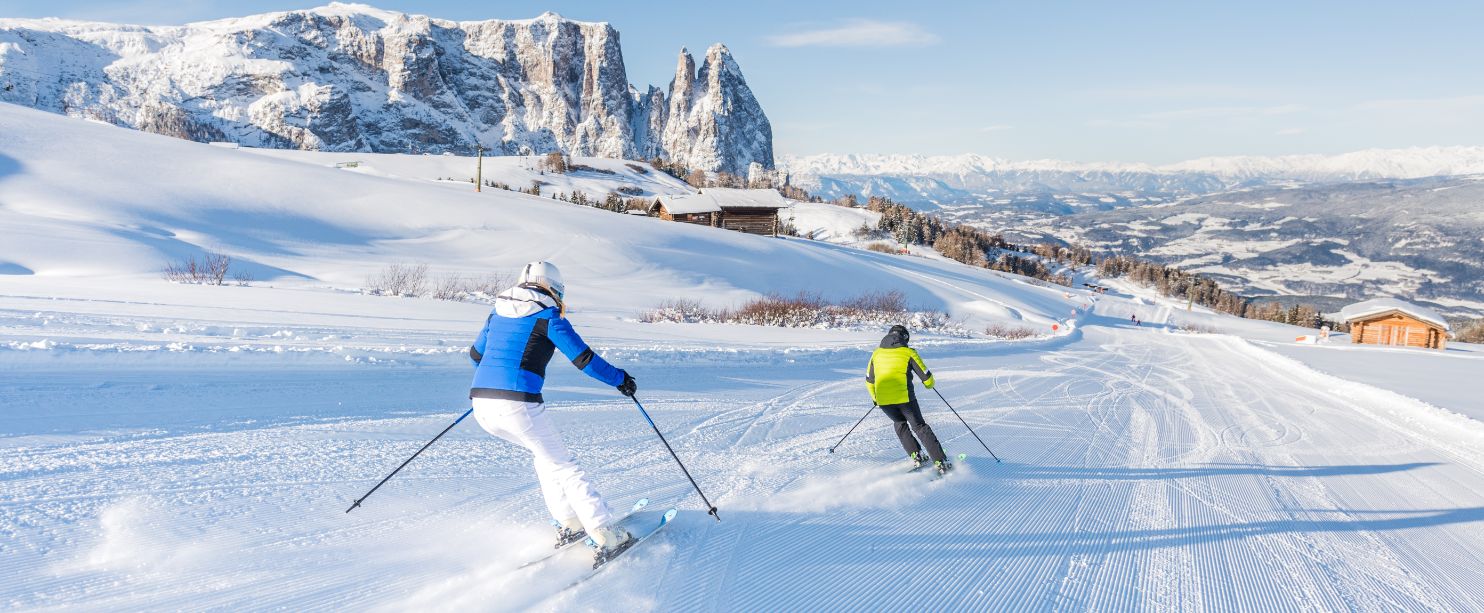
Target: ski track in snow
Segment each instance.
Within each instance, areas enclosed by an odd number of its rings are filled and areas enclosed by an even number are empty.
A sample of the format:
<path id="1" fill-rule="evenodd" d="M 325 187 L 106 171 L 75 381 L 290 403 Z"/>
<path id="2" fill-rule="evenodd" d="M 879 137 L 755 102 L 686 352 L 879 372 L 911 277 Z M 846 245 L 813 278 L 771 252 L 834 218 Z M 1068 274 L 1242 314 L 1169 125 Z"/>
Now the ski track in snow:
<path id="1" fill-rule="evenodd" d="M 377 414 L 318 415 L 265 405 L 263 421 L 205 422 L 200 428 L 140 429 L 10 443 L 0 465 L 0 603 L 9 608 L 166 609 L 170 608 L 660 610 L 1469 610 L 1484 607 L 1484 497 L 1473 487 L 1484 475 L 1479 459 L 1401 417 L 1385 400 L 1335 396 L 1319 374 L 1263 358 L 1264 352 L 1232 337 L 1196 337 L 1094 327 L 1052 349 L 1034 344 L 995 350 L 924 350 L 946 396 L 1005 461 L 996 465 L 933 394 L 922 398 L 926 416 L 950 452 L 971 456 L 944 480 L 909 473 L 886 418 L 875 411 L 833 455 L 825 453 L 869 405 L 859 376 L 864 356 L 841 352 L 732 368 L 722 364 L 658 364 L 637 372 L 646 406 L 721 513 L 716 523 L 631 405 L 568 374 L 555 377 L 553 412 L 574 452 L 616 508 L 648 495 L 652 510 L 679 505 L 677 524 L 575 590 L 560 591 L 578 567 L 515 570 L 547 548 L 550 536 L 527 456 L 466 423 L 457 428 L 349 516 L 344 508 L 458 413 L 399 403 L 418 396 L 457 401 L 466 371 L 428 366 L 379 388 L 370 376 L 343 378 L 349 370 L 309 370 L 260 383 L 294 390 L 262 398 L 269 403 L 360 401 L 395 387 L 402 391 Z M 207 398 L 222 391 L 209 363 L 173 378 L 164 399 Z M 66 372 L 49 371 L 0 384 L 0 394 L 16 398 Z"/>

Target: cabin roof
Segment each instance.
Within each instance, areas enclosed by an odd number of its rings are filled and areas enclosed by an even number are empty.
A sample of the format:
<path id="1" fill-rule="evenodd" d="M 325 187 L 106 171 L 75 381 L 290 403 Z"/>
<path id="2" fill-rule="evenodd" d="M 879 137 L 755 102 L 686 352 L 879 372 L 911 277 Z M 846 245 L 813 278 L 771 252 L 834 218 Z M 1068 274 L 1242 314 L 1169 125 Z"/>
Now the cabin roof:
<path id="1" fill-rule="evenodd" d="M 1379 298 L 1356 303 L 1344 307 L 1340 312 L 1340 317 L 1348 322 L 1367 319 L 1379 315 L 1394 311 L 1400 312 L 1421 321 L 1438 326 L 1445 330 L 1451 329 L 1446 319 L 1433 310 L 1393 298 Z"/>
<path id="2" fill-rule="evenodd" d="M 720 208 L 729 209 L 781 209 L 790 206 L 788 201 L 773 189 L 704 188 L 701 195 L 712 197 Z"/>
<path id="3" fill-rule="evenodd" d="M 661 203 L 669 214 L 688 214 L 712 212 L 718 212 L 722 209 L 715 198 L 708 194 L 676 194 L 657 197 L 657 205 Z"/>

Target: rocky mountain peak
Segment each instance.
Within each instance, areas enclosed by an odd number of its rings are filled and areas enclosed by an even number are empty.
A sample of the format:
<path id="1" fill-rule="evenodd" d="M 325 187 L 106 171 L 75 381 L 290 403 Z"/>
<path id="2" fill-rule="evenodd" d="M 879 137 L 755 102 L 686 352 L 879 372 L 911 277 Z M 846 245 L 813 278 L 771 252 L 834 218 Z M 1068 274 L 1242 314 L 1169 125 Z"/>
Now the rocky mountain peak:
<path id="1" fill-rule="evenodd" d="M 606 23 L 573 21 L 549 11 L 533 19 L 457 22 L 378 9 L 364 4 L 333 3 L 322 7 L 167 27 L 132 26 L 52 20 L 0 20 L 0 100 L 194 140 L 230 140 L 251 146 L 346 151 L 409 152 L 467 152 L 482 144 L 489 151 L 513 155 L 562 151 L 570 154 L 631 158 L 664 157 L 701 170 L 743 173 L 752 162 L 772 168 L 771 129 L 729 53 L 713 45 L 701 69 L 684 49 L 668 91 L 650 86 L 642 94 L 628 82 L 617 31 Z M 733 112 L 739 100 L 746 112 Z"/>

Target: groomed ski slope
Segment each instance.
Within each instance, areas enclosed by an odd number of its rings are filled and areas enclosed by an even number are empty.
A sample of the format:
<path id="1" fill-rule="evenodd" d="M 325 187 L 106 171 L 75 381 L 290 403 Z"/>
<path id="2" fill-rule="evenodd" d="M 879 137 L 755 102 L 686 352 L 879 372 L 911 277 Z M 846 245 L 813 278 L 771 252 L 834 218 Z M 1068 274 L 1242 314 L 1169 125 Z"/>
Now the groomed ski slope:
<path id="1" fill-rule="evenodd" d="M 1467 393 L 1417 394 L 1419 373 L 1465 387 L 1484 373 L 1477 345 L 1432 352 L 1281 346 L 1301 330 L 1177 309 L 1162 299 L 1124 295 L 1093 298 L 927 257 L 885 255 L 826 243 L 764 238 L 616 215 L 508 193 L 477 194 L 421 176 L 443 160 L 368 157 L 358 171 L 334 170 L 322 156 L 223 150 L 0 105 L 0 417 L 0 607 L 29 610 L 248 609 L 337 610 L 1476 610 L 1484 607 L 1484 429 Z M 639 378 L 640 397 L 723 517 L 715 523 L 631 403 L 554 361 L 547 389 L 553 415 L 573 451 L 616 508 L 649 496 L 652 508 L 681 507 L 676 524 L 590 581 L 566 592 L 567 573 L 515 569 L 546 552 L 551 536 L 528 456 L 465 421 L 351 515 L 345 507 L 467 407 L 467 345 L 489 308 L 481 304 L 368 296 L 347 290 L 390 261 L 430 261 L 437 272 L 507 271 L 534 257 L 553 257 L 568 269 L 573 321 L 598 350 Z M 861 369 L 881 331 L 638 323 L 637 312 L 678 295 L 725 306 L 764 292 L 809 290 L 846 298 L 866 287 L 900 289 L 918 306 L 945 309 L 973 330 L 994 323 L 1047 329 L 1084 305 L 1073 332 L 1021 342 L 922 335 L 916 342 L 957 409 L 1005 461 L 996 465 L 932 393 L 919 391 L 929 420 L 951 452 L 971 457 L 945 480 L 909 474 L 886 418 L 874 412 L 834 455 L 825 453 L 868 408 Z M 178 286 L 157 279 L 163 259 L 223 248 L 262 274 L 252 287 Z M 1227 334 L 1172 334 L 1185 321 Z M 1375 386 L 1338 378 L 1358 371 Z"/>
<path id="2" fill-rule="evenodd" d="M 1484 605 L 1480 424 L 1439 423 L 1431 408 L 1378 394 L 1339 394 L 1341 383 L 1229 337 L 1189 336 L 1095 324 L 1066 339 L 999 346 L 943 346 L 925 351 L 945 393 L 1005 462 L 996 465 L 934 397 L 924 406 L 948 449 L 972 457 L 944 481 L 907 473 L 886 418 L 874 413 L 834 456 L 825 452 L 864 411 L 859 354 L 828 352 L 743 365 L 631 362 L 647 406 L 721 511 L 722 523 L 712 521 L 633 407 L 615 394 L 558 369 L 552 413 L 604 494 L 621 507 L 642 496 L 684 509 L 668 532 L 570 593 L 561 576 L 513 570 L 545 549 L 550 536 L 526 455 L 463 423 L 353 514 L 342 513 L 350 501 L 455 416 L 466 368 L 298 365 L 265 355 L 221 365 L 209 356 L 99 373 L 76 367 L 23 371 L 3 385 L 6 430 L 48 428 L 24 416 L 45 410 L 52 421 L 85 424 L 114 405 L 187 404 L 214 423 L 56 436 L 6 450 L 0 487 L 0 524 L 6 534 L 0 601 L 17 608 L 157 609 L 774 610 L 1474 610 Z"/>

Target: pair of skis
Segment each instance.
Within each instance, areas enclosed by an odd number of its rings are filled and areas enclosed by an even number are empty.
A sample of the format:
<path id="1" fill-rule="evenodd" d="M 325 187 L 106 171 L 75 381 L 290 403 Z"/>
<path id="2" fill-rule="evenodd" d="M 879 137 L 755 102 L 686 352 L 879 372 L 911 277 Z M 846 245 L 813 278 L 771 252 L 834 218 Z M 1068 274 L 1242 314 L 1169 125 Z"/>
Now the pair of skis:
<path id="1" fill-rule="evenodd" d="M 922 471 L 923 469 L 932 467 L 934 465 L 924 462 L 923 463 L 914 465 L 906 472 L 911 473 L 916 473 Z M 955 456 L 955 461 L 962 462 L 966 460 L 968 454 L 962 453 Z M 939 473 L 935 475 L 935 479 L 942 478 L 947 473 Z"/>
<path id="2" fill-rule="evenodd" d="M 573 587 L 593 576 L 608 564 L 636 546 L 651 537 L 673 521 L 678 512 L 675 508 L 667 509 L 656 523 L 652 516 L 644 517 L 639 514 L 650 502 L 648 498 L 642 498 L 634 504 L 625 515 L 616 520 L 615 524 L 629 531 L 632 537 L 628 542 L 613 550 L 596 549 L 592 568 L 567 587 Z M 517 569 L 525 569 L 543 564 L 574 549 L 579 542 L 594 547 L 591 537 L 580 537 L 555 545 L 554 550 L 546 555 L 522 564 Z"/>

